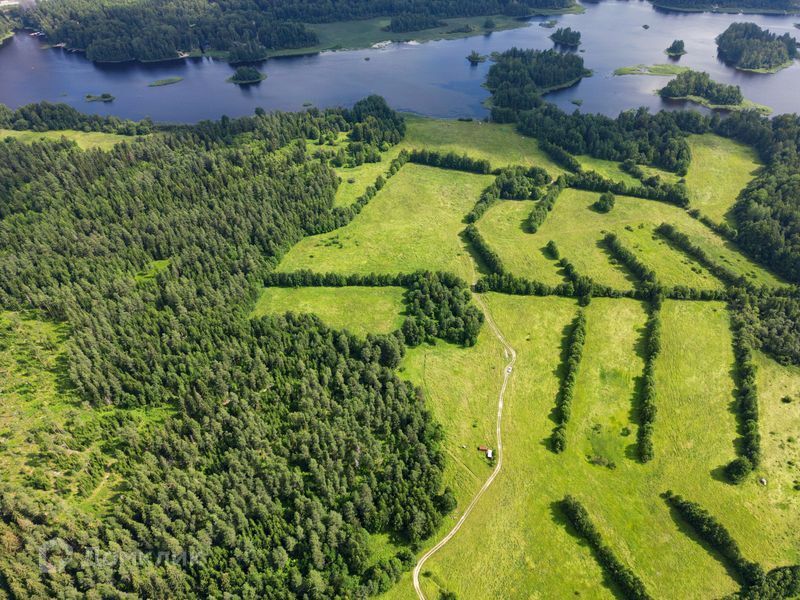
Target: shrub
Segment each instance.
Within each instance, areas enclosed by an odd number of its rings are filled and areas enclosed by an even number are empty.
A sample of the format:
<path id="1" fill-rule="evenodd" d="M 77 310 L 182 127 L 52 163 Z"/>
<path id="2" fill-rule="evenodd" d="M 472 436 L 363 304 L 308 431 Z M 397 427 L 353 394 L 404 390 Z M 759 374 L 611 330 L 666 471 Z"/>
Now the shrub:
<path id="1" fill-rule="evenodd" d="M 738 484 L 745 480 L 753 470 L 753 464 L 745 457 L 738 457 L 729 463 L 725 468 L 725 474 L 731 483 Z"/>
<path id="2" fill-rule="evenodd" d="M 615 204 L 615 196 L 610 192 L 603 192 L 600 197 L 594 204 L 594 208 L 599 212 L 603 213 L 607 213 L 611 211 Z"/>

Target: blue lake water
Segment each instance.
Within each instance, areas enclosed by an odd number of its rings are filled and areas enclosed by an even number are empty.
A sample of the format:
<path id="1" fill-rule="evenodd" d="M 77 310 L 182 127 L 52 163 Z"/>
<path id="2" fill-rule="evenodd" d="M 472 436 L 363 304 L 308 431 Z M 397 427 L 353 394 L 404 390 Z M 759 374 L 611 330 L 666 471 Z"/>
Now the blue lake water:
<path id="1" fill-rule="evenodd" d="M 82 111 L 134 119 L 150 117 L 157 121 L 186 122 L 251 114 L 257 106 L 270 110 L 299 110 L 308 102 L 320 107 L 347 105 L 373 92 L 385 96 L 394 108 L 437 117 L 483 117 L 488 113 L 482 104 L 489 94 L 482 86 L 489 62 L 473 67 L 464 58 L 473 48 L 483 54 L 515 47 L 546 49 L 554 46 L 548 37 L 553 31 L 539 26 L 535 19 L 527 27 L 464 39 L 422 43 L 402 43 L 374 49 L 328 52 L 307 56 L 269 59 L 261 67 L 269 78 L 257 85 L 242 88 L 226 82 L 234 69 L 227 63 L 207 58 L 152 64 L 95 65 L 79 54 L 57 49 L 43 49 L 40 39 L 20 32 L 0 48 L 0 103 L 15 107 L 42 100 L 67 103 Z M 598 4 L 586 4 L 585 14 L 558 16 L 559 26 L 570 26 L 583 32 L 582 55 L 594 75 L 574 87 L 548 95 L 547 99 L 570 111 L 576 108 L 572 100 L 582 100 L 581 111 L 615 115 L 622 109 L 646 106 L 654 110 L 671 108 L 654 93 L 668 78 L 647 76 L 613 77 L 613 70 L 623 66 L 669 62 L 663 51 L 676 37 L 685 40 L 688 53 L 678 63 L 709 72 L 716 81 L 740 85 L 747 99 L 773 107 L 776 113 L 800 111 L 800 64 L 770 75 L 744 73 L 728 67 L 717 58 L 714 38 L 733 21 L 752 21 L 775 32 L 800 33 L 793 25 L 800 17 L 665 12 L 641 0 L 607 0 Z M 117 97 L 111 104 L 85 102 L 85 95 L 105 92 Z M 185 79 L 176 85 L 151 88 L 147 83 L 176 75 Z"/>

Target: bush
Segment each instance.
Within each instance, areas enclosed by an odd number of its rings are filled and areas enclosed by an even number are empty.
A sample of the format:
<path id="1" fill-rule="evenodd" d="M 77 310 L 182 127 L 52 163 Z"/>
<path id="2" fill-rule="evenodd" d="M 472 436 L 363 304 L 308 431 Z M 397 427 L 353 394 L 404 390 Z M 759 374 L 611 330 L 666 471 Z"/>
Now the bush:
<path id="1" fill-rule="evenodd" d="M 615 196 L 610 192 L 603 192 L 600 197 L 594 204 L 594 208 L 599 212 L 603 213 L 607 213 L 611 211 L 615 204 Z"/>
<path id="2" fill-rule="evenodd" d="M 744 481 L 750 474 L 753 470 L 753 464 L 745 457 L 739 457 L 730 462 L 725 468 L 725 475 L 731 483 L 738 484 Z"/>

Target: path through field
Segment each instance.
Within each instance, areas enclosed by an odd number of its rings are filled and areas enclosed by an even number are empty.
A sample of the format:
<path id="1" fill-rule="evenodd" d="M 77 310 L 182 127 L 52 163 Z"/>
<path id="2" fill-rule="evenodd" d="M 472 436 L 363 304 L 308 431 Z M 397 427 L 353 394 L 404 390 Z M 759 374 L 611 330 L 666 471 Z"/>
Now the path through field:
<path id="1" fill-rule="evenodd" d="M 515 364 L 517 356 L 516 352 L 506 339 L 494 321 L 488 307 L 481 296 L 476 294 L 474 298 L 482 310 L 487 323 L 504 348 L 504 356 L 510 359 L 504 370 L 504 379 L 498 397 L 498 403 L 496 429 L 496 453 L 497 459 L 496 466 L 487 480 L 473 498 L 460 518 L 446 536 L 420 558 L 413 571 L 413 583 L 419 600 L 426 600 L 419 581 L 419 575 L 425 562 L 453 538 L 462 526 L 479 500 L 492 484 L 501 470 L 503 459 L 501 427 L 505 392 Z"/>

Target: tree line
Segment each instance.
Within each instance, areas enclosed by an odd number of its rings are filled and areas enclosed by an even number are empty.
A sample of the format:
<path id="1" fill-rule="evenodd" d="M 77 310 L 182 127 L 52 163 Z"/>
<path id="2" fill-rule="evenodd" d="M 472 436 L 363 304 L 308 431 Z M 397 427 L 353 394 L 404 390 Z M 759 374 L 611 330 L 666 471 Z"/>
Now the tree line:
<path id="1" fill-rule="evenodd" d="M 634 600 L 648 600 L 652 598 L 639 578 L 628 566 L 624 565 L 604 541 L 599 531 L 592 521 L 588 512 L 581 502 L 573 496 L 568 495 L 558 504 L 568 521 L 577 532 L 579 536 L 587 542 L 594 552 L 598 562 L 609 577 L 619 588 L 626 598 L 630 598 Z"/>
<path id="2" fill-rule="evenodd" d="M 306 24 L 366 19 L 384 16 L 392 17 L 392 31 L 410 31 L 409 27 L 429 26 L 442 18 L 501 14 L 524 16 L 542 9 L 560 10 L 573 6 L 574 0 L 442 0 L 432 3 L 421 0 L 344 0 L 333 3 L 325 0 L 290 0 L 277 3 L 266 0 L 221 0 L 217 2 L 200 2 L 192 0 L 147 0 L 133 4 L 122 0 L 110 0 L 100 7 L 90 0 L 43 0 L 23 10 L 23 23 L 27 27 L 45 32 L 51 43 L 64 43 L 70 49 L 84 50 L 89 60 L 103 62 L 174 59 L 183 51 L 227 51 L 233 61 L 249 61 L 265 59 L 269 51 L 316 46 L 319 42 L 318 34 Z"/>
<path id="3" fill-rule="evenodd" d="M 640 462 L 645 463 L 650 462 L 654 457 L 653 437 L 655 420 L 657 415 L 657 406 L 655 402 L 655 363 L 661 350 L 661 325 L 660 314 L 662 299 L 660 295 L 654 295 L 648 307 L 648 318 L 645 329 L 645 365 L 639 391 L 639 400 L 638 413 L 640 425 L 637 436 L 637 451 Z"/>
<path id="4" fill-rule="evenodd" d="M 566 427 L 571 415 L 571 408 L 576 380 L 586 336 L 586 319 L 585 312 L 581 308 L 573 321 L 567 340 L 566 357 L 562 367 L 563 375 L 560 384 L 556 405 L 555 414 L 556 426 L 550 438 L 550 445 L 552 450 L 557 453 L 563 452 L 566 448 Z"/>
<path id="5" fill-rule="evenodd" d="M 706 510 L 696 503 L 667 491 L 663 495 L 669 506 L 676 510 L 682 519 L 693 528 L 699 537 L 707 544 L 726 559 L 739 574 L 748 586 L 756 585 L 764 579 L 765 575 L 763 568 L 758 564 L 747 560 L 743 555 L 736 541 L 724 526 Z"/>

